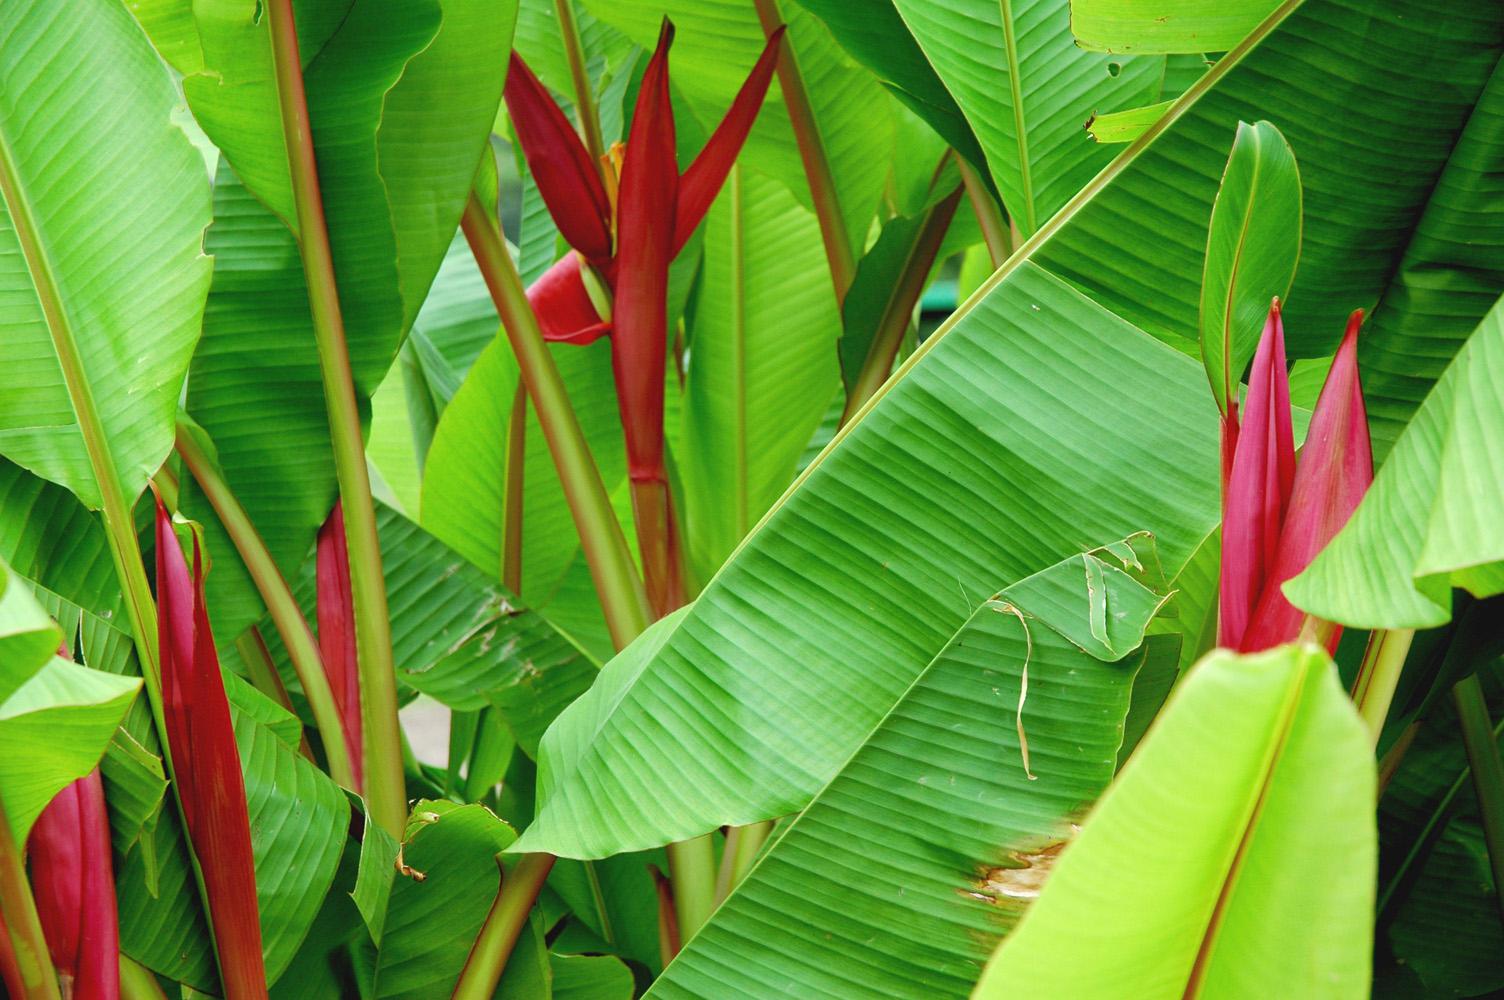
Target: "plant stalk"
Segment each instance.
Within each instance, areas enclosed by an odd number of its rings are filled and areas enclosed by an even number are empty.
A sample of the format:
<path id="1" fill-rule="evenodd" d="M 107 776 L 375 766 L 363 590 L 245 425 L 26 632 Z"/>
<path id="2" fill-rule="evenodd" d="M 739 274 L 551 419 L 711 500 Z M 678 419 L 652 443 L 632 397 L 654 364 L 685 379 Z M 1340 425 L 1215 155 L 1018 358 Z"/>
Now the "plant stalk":
<path id="1" fill-rule="evenodd" d="M 389 613 L 359 413 L 319 181 L 298 46 L 292 0 L 267 0 L 265 8 L 272 40 L 273 60 L 299 228 L 299 242 L 319 357 L 339 487 L 346 522 L 353 606 L 355 611 L 364 744 L 365 796 L 371 816 L 391 835 L 401 838 L 407 814 Z"/>
<path id="2" fill-rule="evenodd" d="M 526 297 L 522 282 L 496 223 L 472 193 L 465 210 L 461 225 L 495 304 L 521 370 L 523 381 L 551 453 L 571 511 L 614 644 L 624 649 L 648 624 L 648 599 L 563 384 Z"/>
<path id="3" fill-rule="evenodd" d="M 810 190 L 822 236 L 838 306 L 842 304 L 855 276 L 856 266 L 852 241 L 840 208 L 837 188 L 790 38 L 785 41 L 778 58 L 776 71 Z M 768 39 L 783 23 L 776 0 L 753 0 L 764 35 Z"/>
<path id="4" fill-rule="evenodd" d="M 964 188 L 983 235 L 993 267 L 997 268 L 1010 256 L 1015 243 L 1008 222 L 1003 216 L 999 206 L 974 168 L 960 154 L 954 154 Z"/>
<path id="5" fill-rule="evenodd" d="M 727 833 L 716 885 L 716 903 L 724 901 L 751 869 L 763 844 L 772 831 L 773 821 L 762 821 L 744 826 L 731 828 Z"/>
<path id="6" fill-rule="evenodd" d="M 0 922 L 9 939 L 10 953 L 7 957 L 14 960 L 14 973 L 18 979 L 19 1000 L 60 1000 L 59 984 L 51 960 L 25 869 L 25 863 L 20 846 L 16 843 L 4 806 L 0 802 Z"/>
<path id="7" fill-rule="evenodd" d="M 679 563 L 678 534 L 671 495 L 666 480 L 659 478 L 650 480 L 632 480 L 630 488 L 638 545 L 642 561 L 648 599 L 655 620 L 668 614 L 685 604 L 682 574 Z"/>
<path id="8" fill-rule="evenodd" d="M 287 583 L 246 512 L 210 458 L 188 428 L 180 420 L 176 436 L 176 449 L 228 533 L 255 585 L 286 648 L 312 712 L 324 749 L 331 776 L 343 787 L 359 792 L 341 720 L 315 639 Z M 282 688 L 278 677 L 275 686 Z"/>
<path id="9" fill-rule="evenodd" d="M 688 943 L 709 918 L 716 907 L 716 882 L 717 876 L 712 835 L 707 834 L 687 840 L 671 844 L 666 848 L 673 891 L 674 910 L 681 946 Z"/>
<path id="10" fill-rule="evenodd" d="M 1353 686 L 1352 697 L 1364 721 L 1368 726 L 1373 744 L 1377 746 L 1393 697 L 1398 680 L 1414 636 L 1414 629 L 1390 629 L 1376 631 L 1372 634 Z"/>
<path id="11" fill-rule="evenodd" d="M 1504 916 L 1504 879 L 1504 763 L 1500 759 L 1497 742 L 1480 681 L 1474 672 L 1455 685 L 1452 692 L 1454 703 L 1458 713 L 1462 738 L 1469 763 L 1494 882 L 1496 903 Z"/>
<path id="12" fill-rule="evenodd" d="M 603 160 L 605 149 L 598 114 L 587 71 L 581 38 L 573 10 L 572 0 L 553 0 L 558 19 L 563 47 L 569 67 L 574 94 L 577 125 L 583 141 L 603 181 L 606 180 Z"/>
<path id="13" fill-rule="evenodd" d="M 490 1000 L 500 980 L 509 957 L 521 933 L 533 904 L 556 859 L 549 854 L 527 854 L 520 859 L 509 875 L 503 871 L 496 899 L 474 944 L 453 994 L 453 1000 Z"/>
<path id="14" fill-rule="evenodd" d="M 861 369 L 852 383 L 841 419 L 842 426 L 873 396 L 890 375 L 902 341 L 962 194 L 962 186 L 958 186 L 950 195 L 930 207 L 909 251 L 897 281 L 891 290 Z"/>

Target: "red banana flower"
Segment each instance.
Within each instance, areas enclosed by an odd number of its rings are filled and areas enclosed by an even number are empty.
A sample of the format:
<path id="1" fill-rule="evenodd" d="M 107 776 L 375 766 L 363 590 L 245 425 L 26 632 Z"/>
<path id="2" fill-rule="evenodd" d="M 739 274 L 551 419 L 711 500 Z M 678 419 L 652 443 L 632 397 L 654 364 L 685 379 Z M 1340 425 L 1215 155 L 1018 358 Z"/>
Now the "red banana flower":
<path id="1" fill-rule="evenodd" d="M 191 575 L 166 510 L 158 498 L 156 525 L 156 570 L 161 671 L 166 737 L 190 843 L 199 864 L 226 1000 L 248 1000 L 267 996 L 252 847 L 243 775 L 227 698 L 205 605 L 201 553 L 195 536 Z"/>
<path id="2" fill-rule="evenodd" d="M 1353 313 L 1317 402 L 1300 457 L 1294 459 L 1289 413 L 1288 380 L 1284 365 L 1283 334 L 1277 299 L 1253 363 L 1245 423 L 1238 432 L 1225 493 L 1219 644 L 1251 653 L 1299 638 L 1308 617 L 1283 597 L 1282 584 L 1302 572 L 1351 517 L 1373 479 L 1371 444 L 1356 355 L 1356 341 L 1363 317 L 1362 309 Z M 1339 625 L 1318 621 L 1315 635 L 1334 653 L 1342 632 Z"/>
<path id="3" fill-rule="evenodd" d="M 674 27 L 666 20 L 642 82 L 622 162 L 618 195 L 614 209 L 602 177 L 567 119 L 520 56 L 513 54 L 505 95 L 513 125 L 540 192 L 561 234 L 575 250 L 557 263 L 527 291 L 546 339 L 585 344 L 608 332 L 613 337 L 613 367 L 632 480 L 636 482 L 663 482 L 663 391 L 667 348 L 666 297 L 669 264 L 688 240 L 714 200 L 746 138 L 772 79 L 783 29 L 771 37 L 722 121 L 682 177 L 677 166 L 667 64 Z M 604 320 L 589 292 L 582 267 L 591 267 L 612 299 L 611 317 Z"/>
<path id="4" fill-rule="evenodd" d="M 43 810 L 30 832 L 28 843 L 32 883 L 37 912 L 63 994 L 75 1000 L 118 1000 L 120 960 L 118 923 L 112 865 L 110 830 L 98 768 L 64 788 Z"/>
<path id="5" fill-rule="evenodd" d="M 330 685 L 346 743 L 357 788 L 363 784 L 362 727 L 355 624 L 347 544 L 341 503 L 337 502 L 317 535 L 317 600 L 316 613 L 321 660 Z"/>

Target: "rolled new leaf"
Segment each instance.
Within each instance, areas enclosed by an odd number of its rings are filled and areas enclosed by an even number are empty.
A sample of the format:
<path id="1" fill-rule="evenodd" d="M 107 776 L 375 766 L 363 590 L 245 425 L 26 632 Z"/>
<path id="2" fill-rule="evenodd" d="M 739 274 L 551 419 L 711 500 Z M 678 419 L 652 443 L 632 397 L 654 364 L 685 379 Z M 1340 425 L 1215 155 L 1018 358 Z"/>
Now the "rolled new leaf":
<path id="1" fill-rule="evenodd" d="M 100 776 L 97 768 L 60 791 L 39 817 L 29 835 L 28 850 L 37 912 L 64 995 L 76 1000 L 117 1000 L 120 996 L 120 964 L 119 931 L 111 852 L 111 835 Z"/>
<path id="2" fill-rule="evenodd" d="M 205 606 L 201 554 L 196 536 L 191 575 L 166 510 L 158 498 L 156 522 L 156 566 L 159 633 L 166 738 L 188 835 L 200 872 L 226 1000 L 248 1000 L 267 996 L 252 847 L 243 775 L 224 686 Z"/>

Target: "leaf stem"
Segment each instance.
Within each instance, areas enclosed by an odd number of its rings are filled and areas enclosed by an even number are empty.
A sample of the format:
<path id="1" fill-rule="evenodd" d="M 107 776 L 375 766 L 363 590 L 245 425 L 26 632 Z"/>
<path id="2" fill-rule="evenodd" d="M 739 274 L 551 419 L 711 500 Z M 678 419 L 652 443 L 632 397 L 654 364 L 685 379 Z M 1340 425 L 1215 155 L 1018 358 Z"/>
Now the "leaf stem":
<path id="1" fill-rule="evenodd" d="M 549 854 L 527 854 L 520 859 L 509 874 L 503 870 L 500 887 L 492 907 L 473 946 L 452 996 L 454 1000 L 490 1000 L 500 980 L 508 959 L 528 918 L 529 913 L 556 859 Z"/>
<path id="2" fill-rule="evenodd" d="M 1414 633 L 1413 629 L 1375 630 L 1370 638 L 1368 646 L 1354 682 L 1352 696 L 1361 716 L 1368 727 L 1373 744 L 1377 746 Z"/>
<path id="3" fill-rule="evenodd" d="M 993 267 L 997 268 L 1010 256 L 1014 243 L 1008 222 L 1004 217 L 998 204 L 974 168 L 957 152 L 954 156 L 969 201 L 980 227 Z"/>
<path id="4" fill-rule="evenodd" d="M 1494 882 L 1496 903 L 1504 917 L 1504 764 L 1500 758 L 1493 725 L 1490 719 L 1481 684 L 1476 673 L 1471 673 L 1453 687 L 1452 694 L 1459 718 L 1462 738 L 1469 763 Z"/>
<path id="5" fill-rule="evenodd" d="M 844 426 L 889 377 L 903 339 L 960 199 L 964 187 L 959 185 L 949 195 L 926 210 L 924 221 L 916 234 L 896 283 L 891 290 L 862 366 L 852 384 L 841 419 Z"/>
<path id="6" fill-rule="evenodd" d="M 727 832 L 716 887 L 716 903 L 724 901 L 750 870 L 773 827 L 773 822 L 769 820 L 732 828 Z"/>
<path id="7" fill-rule="evenodd" d="M 797 60 L 793 41 L 790 37 L 781 48 L 776 69 L 777 76 L 806 175 L 820 228 L 838 305 L 842 304 L 855 276 L 856 266 L 852 243 L 840 205 L 834 178 Z M 784 23 L 775 0 L 753 0 L 764 35 L 768 39 Z"/>
<path id="8" fill-rule="evenodd" d="M 313 635 L 287 583 L 246 512 L 191 429 L 181 418 L 177 424 L 176 449 L 226 530 L 253 581 L 286 648 L 312 712 L 324 749 L 331 776 L 344 788 L 359 791 L 337 706 Z"/>
<path id="9" fill-rule="evenodd" d="M 574 520 L 614 645 L 620 650 L 638 635 L 648 624 L 648 599 L 563 384 L 526 297 L 522 282 L 496 223 L 472 193 L 464 211 L 462 227 L 495 304 L 521 370 L 523 382 L 547 442 Z"/>
<path id="10" fill-rule="evenodd" d="M 389 833 L 400 838 L 407 814 L 389 613 L 360 418 L 320 187 L 300 60 L 292 0 L 267 0 L 265 9 L 271 33 L 274 67 L 298 223 L 298 236 L 318 352 L 337 475 L 347 529 L 352 597 L 355 612 L 364 742 L 365 795 L 371 816 Z"/>
<path id="11" fill-rule="evenodd" d="M 20 847 L 16 842 L 4 806 L 0 802 L 0 923 L 8 936 L 16 975 L 21 995 L 17 1000 L 60 1000 L 60 991 L 26 873 L 24 860 Z"/>
<path id="12" fill-rule="evenodd" d="M 606 180 L 603 159 L 605 149 L 595 102 L 591 89 L 580 35 L 571 0 L 554 0 L 564 50 L 569 67 L 574 94 L 577 125 L 586 147 L 603 181 Z"/>

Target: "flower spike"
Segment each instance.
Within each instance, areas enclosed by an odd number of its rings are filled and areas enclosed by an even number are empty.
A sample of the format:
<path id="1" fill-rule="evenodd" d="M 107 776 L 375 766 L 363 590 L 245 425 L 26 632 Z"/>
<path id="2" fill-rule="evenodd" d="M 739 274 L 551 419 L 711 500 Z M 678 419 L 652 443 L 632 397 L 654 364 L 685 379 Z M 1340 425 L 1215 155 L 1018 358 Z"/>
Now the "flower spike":
<path id="1" fill-rule="evenodd" d="M 511 58 L 504 94 L 511 121 L 541 195 L 563 238 L 591 261 L 605 261 L 612 256 L 611 207 L 602 179 L 588 151 L 543 84 L 514 50 Z"/>
<path id="2" fill-rule="evenodd" d="M 1235 432 L 1235 451 L 1230 458 L 1224 454 L 1224 465 L 1230 465 L 1223 497 L 1223 542 L 1220 585 L 1218 645 L 1238 648 L 1275 559 L 1296 468 L 1280 301 L 1274 299 L 1251 369 L 1244 424 Z M 1234 403 L 1229 401 L 1229 416 L 1236 421 Z"/>
<path id="3" fill-rule="evenodd" d="M 1278 549 L 1241 646 L 1244 651 L 1255 651 L 1298 638 L 1307 616 L 1289 603 L 1282 591 L 1283 584 L 1303 571 L 1345 524 L 1362 499 L 1373 479 L 1371 443 L 1357 360 L 1357 337 L 1364 315 L 1360 309 L 1350 315 L 1346 331 L 1316 405 L 1298 465 Z M 1337 626 L 1322 622 L 1317 632 L 1331 653 L 1335 651 L 1342 630 Z"/>
<path id="4" fill-rule="evenodd" d="M 196 537 L 191 575 L 169 516 L 158 497 L 156 524 L 156 568 L 160 650 L 166 738 L 190 842 L 200 869 L 226 1000 L 247 1000 L 267 997 L 252 847 L 243 776 L 228 703 L 205 606 L 201 555 Z"/>
<path id="5" fill-rule="evenodd" d="M 337 501 L 317 537 L 316 574 L 317 592 L 316 613 L 321 660 L 331 688 L 344 736 L 357 789 L 363 785 L 362 727 L 356 636 L 347 544 L 341 503 Z"/>
<path id="6" fill-rule="evenodd" d="M 99 770 L 95 769 L 63 789 L 40 814 L 28 838 L 28 850 L 38 916 L 64 995 L 76 1000 L 120 1000 L 120 950 L 109 824 Z"/>
<path id="7" fill-rule="evenodd" d="M 661 480 L 663 476 L 663 418 L 666 353 L 666 300 L 669 264 L 672 258 L 678 183 L 673 115 L 670 101 L 667 58 L 674 34 L 672 24 L 665 20 L 656 49 L 644 74 L 625 153 L 619 195 L 617 282 L 613 307 L 613 367 L 632 480 Z"/>
<path id="8" fill-rule="evenodd" d="M 675 254 L 684 246 L 712 204 L 748 135 L 770 85 L 786 27 L 781 25 L 770 35 L 762 52 L 722 120 L 703 148 L 680 178 L 673 250 Z"/>

